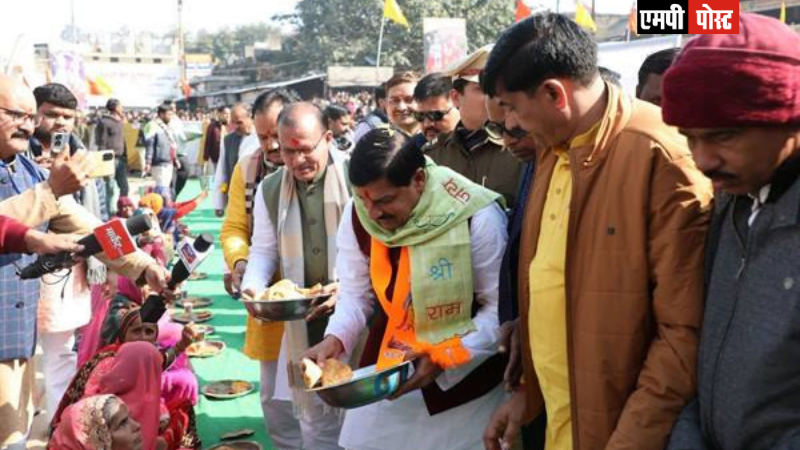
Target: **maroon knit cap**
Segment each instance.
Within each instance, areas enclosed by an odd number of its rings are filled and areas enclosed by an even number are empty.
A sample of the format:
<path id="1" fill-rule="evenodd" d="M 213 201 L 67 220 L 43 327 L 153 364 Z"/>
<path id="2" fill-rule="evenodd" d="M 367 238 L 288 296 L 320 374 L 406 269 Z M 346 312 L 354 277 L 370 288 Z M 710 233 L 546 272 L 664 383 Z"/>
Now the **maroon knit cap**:
<path id="1" fill-rule="evenodd" d="M 800 35 L 778 20 L 757 14 L 740 13 L 739 34 L 721 35 L 701 35 L 689 41 L 665 74 L 663 80 L 662 115 L 667 124 L 684 128 L 714 128 L 785 125 L 800 125 Z"/>

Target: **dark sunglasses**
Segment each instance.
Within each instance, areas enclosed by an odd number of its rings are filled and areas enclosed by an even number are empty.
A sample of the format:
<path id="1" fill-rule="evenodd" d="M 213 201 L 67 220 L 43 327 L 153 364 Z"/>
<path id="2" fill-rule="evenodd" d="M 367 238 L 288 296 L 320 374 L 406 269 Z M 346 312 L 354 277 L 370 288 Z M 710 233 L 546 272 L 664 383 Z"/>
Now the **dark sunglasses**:
<path id="1" fill-rule="evenodd" d="M 498 140 L 502 139 L 504 133 L 516 139 L 520 139 L 527 136 L 527 132 L 519 127 L 515 127 L 509 130 L 501 123 L 488 120 L 484 125 L 484 129 L 491 138 Z"/>
<path id="2" fill-rule="evenodd" d="M 443 119 L 453 108 L 452 107 L 444 111 L 432 111 L 424 112 L 414 111 L 413 115 L 415 119 L 419 122 L 423 122 L 425 118 L 426 118 L 432 121 L 439 121 Z"/>

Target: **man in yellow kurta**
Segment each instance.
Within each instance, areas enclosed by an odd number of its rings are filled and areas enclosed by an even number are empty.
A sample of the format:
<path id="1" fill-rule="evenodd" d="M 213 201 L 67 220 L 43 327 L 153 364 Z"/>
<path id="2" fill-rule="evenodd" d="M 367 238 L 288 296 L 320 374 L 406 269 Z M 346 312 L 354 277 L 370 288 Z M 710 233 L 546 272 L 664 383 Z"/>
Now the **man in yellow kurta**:
<path id="1" fill-rule="evenodd" d="M 547 415 L 546 446 L 547 450 L 572 450 L 570 399 L 567 348 L 565 270 L 569 208 L 572 190 L 572 182 L 567 149 L 562 146 L 555 151 L 558 157 L 549 185 L 544 206 L 538 243 L 538 251 L 529 267 L 530 289 L 529 335 L 531 350 L 536 357 L 534 364 L 545 402 Z M 570 144 L 570 148 L 586 145 L 594 139 L 597 129 L 596 124 L 590 131 L 575 138 Z"/>
<path id="2" fill-rule="evenodd" d="M 518 330 L 524 382 L 494 414 L 484 434 L 484 444 L 488 450 L 498 450 L 514 442 L 520 426 L 547 412 L 546 450 L 663 450 L 678 414 L 695 392 L 695 371 L 703 298 L 703 253 L 712 195 L 710 183 L 697 168 L 682 136 L 662 122 L 660 108 L 631 98 L 615 86 L 604 82 L 597 71 L 597 46 L 593 38 L 572 21 L 560 15 L 544 13 L 519 22 L 499 37 L 483 71 L 482 88 L 504 108 L 506 129 L 518 126 L 544 145 L 537 153 L 535 176 L 525 208 L 519 247 L 518 298 L 519 313 Z"/>
<path id="3" fill-rule="evenodd" d="M 278 93 L 264 93 L 255 100 L 252 111 L 256 132 L 260 141 L 261 151 L 242 157 L 235 166 L 230 180 L 226 213 L 220 236 L 225 261 L 230 273 L 225 275 L 225 288 L 232 295 L 238 294 L 247 264 L 253 226 L 253 201 L 257 187 L 263 178 L 277 169 L 280 163 L 280 156 L 277 143 L 277 119 L 280 112 L 291 100 Z M 281 435 L 300 436 L 299 424 L 293 415 L 291 402 L 273 399 L 274 382 L 283 329 L 282 322 L 266 323 L 248 316 L 244 352 L 250 358 L 261 362 L 261 398 L 262 408 L 271 436 L 280 441 Z"/>

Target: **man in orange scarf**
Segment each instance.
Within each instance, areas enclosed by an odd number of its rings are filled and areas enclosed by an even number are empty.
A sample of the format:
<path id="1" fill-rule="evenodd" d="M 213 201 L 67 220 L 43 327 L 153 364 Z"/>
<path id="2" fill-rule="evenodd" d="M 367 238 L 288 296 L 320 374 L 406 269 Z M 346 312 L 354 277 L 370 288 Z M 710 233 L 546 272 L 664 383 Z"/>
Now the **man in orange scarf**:
<path id="1" fill-rule="evenodd" d="M 349 175 L 355 193 L 352 203 L 346 206 L 339 229 L 337 242 L 339 271 L 340 291 L 336 310 L 327 327 L 325 339 L 306 354 L 319 363 L 353 352 L 368 321 L 372 321 L 360 366 L 392 366 L 414 358 L 414 375 L 394 393 L 392 401 L 381 401 L 346 412 L 339 445 L 352 450 L 439 450 L 481 450 L 481 429 L 504 397 L 501 382 L 503 362 L 496 354 L 499 332 L 497 313 L 499 270 L 506 243 L 506 216 L 501 207 L 501 196 L 426 158 L 417 146 L 405 144 L 407 139 L 398 131 L 377 128 L 362 137 L 351 156 Z"/>

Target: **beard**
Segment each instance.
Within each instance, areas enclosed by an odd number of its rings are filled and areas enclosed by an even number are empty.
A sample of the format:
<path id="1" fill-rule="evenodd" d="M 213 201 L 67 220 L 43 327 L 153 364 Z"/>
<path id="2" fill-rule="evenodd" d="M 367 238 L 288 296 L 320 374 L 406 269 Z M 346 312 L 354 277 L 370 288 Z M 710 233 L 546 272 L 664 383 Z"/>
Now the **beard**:
<path id="1" fill-rule="evenodd" d="M 38 126 L 34 131 L 34 137 L 43 144 L 50 145 L 51 143 L 53 133 Z"/>

